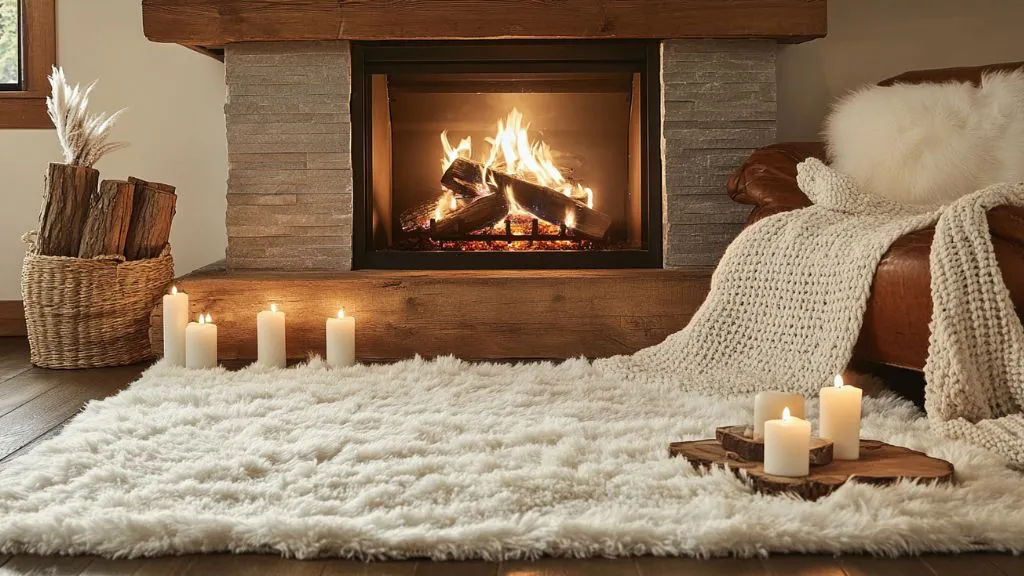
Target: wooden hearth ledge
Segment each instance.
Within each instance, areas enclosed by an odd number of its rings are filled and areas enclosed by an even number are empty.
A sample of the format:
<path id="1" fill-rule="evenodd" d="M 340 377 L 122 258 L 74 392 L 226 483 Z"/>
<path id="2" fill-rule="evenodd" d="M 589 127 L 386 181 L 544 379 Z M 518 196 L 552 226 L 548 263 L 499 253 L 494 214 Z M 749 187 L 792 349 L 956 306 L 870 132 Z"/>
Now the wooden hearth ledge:
<path id="1" fill-rule="evenodd" d="M 451 354 L 467 359 L 602 357 L 630 353 L 658 342 L 685 326 L 708 293 L 711 269 L 440 271 L 265 272 L 227 271 L 218 263 L 178 279 L 175 284 L 190 295 L 191 318 L 208 311 L 219 328 L 219 354 L 221 359 L 254 358 L 256 350 L 256 314 L 274 302 L 287 314 L 288 357 L 301 359 L 310 351 L 324 353 L 325 319 L 342 307 L 357 320 L 357 356 L 362 360 L 408 358 L 417 353 L 428 357 Z M 156 354 L 162 353 L 162 319 L 159 305 L 153 313 L 151 336 Z"/>
<path id="2" fill-rule="evenodd" d="M 536 38 L 558 39 L 599 38 L 771 38 L 786 42 L 800 42 L 826 35 L 827 23 L 827 0 L 564 0 L 552 1 L 486 0 L 142 0 L 144 33 L 152 41 L 177 43 L 196 48 L 217 49 L 231 42 L 346 39 L 357 40 L 490 39 Z"/>

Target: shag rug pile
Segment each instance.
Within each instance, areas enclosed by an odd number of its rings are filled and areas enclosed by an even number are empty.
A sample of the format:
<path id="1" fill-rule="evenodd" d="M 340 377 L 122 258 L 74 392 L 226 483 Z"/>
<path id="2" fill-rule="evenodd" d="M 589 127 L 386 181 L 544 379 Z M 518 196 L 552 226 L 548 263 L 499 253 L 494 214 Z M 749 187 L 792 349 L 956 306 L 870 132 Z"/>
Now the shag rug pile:
<path id="1" fill-rule="evenodd" d="M 122 557 L 211 551 L 272 552 L 298 557 L 509 559 L 545 554 L 570 556 L 681 555 L 761 555 L 771 552 L 866 552 L 889 555 L 931 551 L 1024 550 L 1024 479 L 990 452 L 933 434 L 926 419 L 910 403 L 890 397 L 865 399 L 863 436 L 900 444 L 952 461 L 958 470 L 958 486 L 899 485 L 885 489 L 850 483 L 819 502 L 757 495 L 729 472 L 697 473 L 684 461 L 666 456 L 669 441 L 707 437 L 717 425 L 751 421 L 753 401 L 749 394 L 712 398 L 651 380 L 627 382 L 582 359 L 556 364 L 488 365 L 443 358 L 329 371 L 318 361 L 290 370 L 190 371 L 158 364 L 121 395 L 92 403 L 59 434 L 0 473 L 0 553 L 97 554 Z M 808 414 L 817 415 L 816 401 L 809 401 Z"/>

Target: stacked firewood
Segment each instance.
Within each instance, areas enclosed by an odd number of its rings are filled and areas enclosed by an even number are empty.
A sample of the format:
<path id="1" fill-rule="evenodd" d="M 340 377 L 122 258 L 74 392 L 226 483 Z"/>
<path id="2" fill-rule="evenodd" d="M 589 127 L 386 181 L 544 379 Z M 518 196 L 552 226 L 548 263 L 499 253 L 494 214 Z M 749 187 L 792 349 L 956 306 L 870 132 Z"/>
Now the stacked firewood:
<path id="1" fill-rule="evenodd" d="M 130 177 L 127 181 L 117 180 L 99 180 L 99 172 L 91 167 L 57 163 L 50 163 L 44 188 L 36 246 L 39 253 L 45 255 L 91 258 L 99 256 L 122 256 L 129 261 L 157 257 L 168 241 L 176 203 L 175 187 Z"/>
<path id="2" fill-rule="evenodd" d="M 63 150 L 65 163 L 51 163 L 47 171 L 35 248 L 42 255 L 90 258 L 101 256 L 120 256 L 130 261 L 158 257 L 168 240 L 176 204 L 175 187 L 137 179 L 99 181 L 99 172 L 92 167 L 104 154 L 122 147 L 121 143 L 108 141 L 109 131 L 122 111 L 109 115 L 88 113 L 87 108 L 90 93 L 95 83 L 85 88 L 67 83 L 62 70 L 55 67 L 50 79 L 52 94 L 47 100 L 47 108 Z"/>
<path id="3" fill-rule="evenodd" d="M 433 223 L 432 230 L 439 235 L 464 234 L 492 226 L 506 217 L 513 207 L 553 224 L 563 226 L 584 237 L 596 240 L 604 238 L 612 223 L 611 218 L 581 202 L 556 190 L 513 175 L 490 169 L 478 162 L 459 157 L 455 159 L 442 176 L 441 185 L 461 201 L 461 207 L 447 213 Z M 432 201 L 409 210 L 401 215 L 402 229 L 408 232 L 422 226 L 422 221 L 434 211 L 436 203 Z"/>

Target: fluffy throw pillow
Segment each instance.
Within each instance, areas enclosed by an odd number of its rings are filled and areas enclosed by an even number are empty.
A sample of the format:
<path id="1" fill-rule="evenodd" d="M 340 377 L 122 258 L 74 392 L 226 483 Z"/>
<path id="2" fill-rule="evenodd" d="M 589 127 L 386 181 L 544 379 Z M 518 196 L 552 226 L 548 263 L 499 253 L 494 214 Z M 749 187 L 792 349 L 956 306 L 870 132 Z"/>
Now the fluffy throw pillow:
<path id="1" fill-rule="evenodd" d="M 944 204 L 992 184 L 1024 181 L 1024 72 L 1010 72 L 984 75 L 980 87 L 967 83 L 923 84 L 867 87 L 851 93 L 836 104 L 826 123 L 825 138 L 833 167 L 850 175 L 863 191 L 904 204 L 927 205 Z"/>

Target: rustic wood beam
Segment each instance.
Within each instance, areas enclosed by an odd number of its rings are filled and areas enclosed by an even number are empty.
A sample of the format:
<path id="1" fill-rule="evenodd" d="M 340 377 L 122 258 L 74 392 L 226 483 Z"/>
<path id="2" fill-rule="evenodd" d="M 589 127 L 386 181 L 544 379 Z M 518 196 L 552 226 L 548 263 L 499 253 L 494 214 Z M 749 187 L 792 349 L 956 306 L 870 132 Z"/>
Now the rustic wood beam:
<path id="1" fill-rule="evenodd" d="M 532 38 L 772 38 L 794 43 L 824 36 L 827 29 L 827 0 L 561 0 L 557 2 L 526 2 L 516 0 L 142 0 L 144 31 L 149 40 L 215 48 L 233 42 L 287 40 L 386 40 Z"/>
<path id="2" fill-rule="evenodd" d="M 190 295 L 190 316 L 209 311 L 219 330 L 220 359 L 254 358 L 256 353 L 256 314 L 273 301 L 288 314 L 288 357 L 304 358 L 309 351 L 324 353 L 324 321 L 342 307 L 357 320 L 356 354 L 360 360 L 408 358 L 416 354 L 431 356 L 450 354 L 469 359 L 602 357 L 630 353 L 656 343 L 685 326 L 704 299 L 709 288 L 711 268 L 679 270 L 641 269 L 611 270 L 527 270 L 299 272 L 225 271 L 221 263 L 177 279 L 175 285 Z M 151 317 L 151 337 L 156 353 L 162 353 L 162 319 L 159 305 Z"/>

